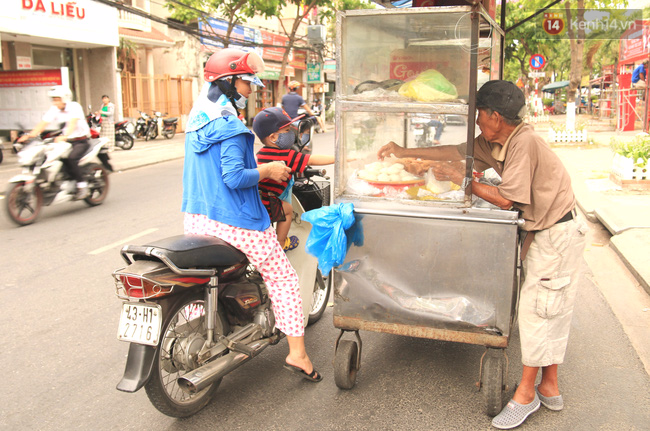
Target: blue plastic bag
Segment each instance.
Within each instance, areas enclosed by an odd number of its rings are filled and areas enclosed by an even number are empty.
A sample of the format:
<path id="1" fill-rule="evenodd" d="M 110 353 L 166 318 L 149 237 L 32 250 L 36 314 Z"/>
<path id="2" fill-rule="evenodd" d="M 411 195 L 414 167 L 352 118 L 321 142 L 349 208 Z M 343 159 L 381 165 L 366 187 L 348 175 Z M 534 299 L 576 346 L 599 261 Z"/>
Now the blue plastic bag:
<path id="1" fill-rule="evenodd" d="M 318 267 L 325 276 L 334 267 L 342 264 L 348 249 L 352 242 L 347 240 L 349 234 L 356 245 L 362 241 L 362 236 L 359 229 L 353 229 L 355 222 L 353 203 L 345 203 L 318 208 L 304 213 L 301 219 L 310 223 L 312 228 L 306 242 L 306 251 L 318 259 Z"/>

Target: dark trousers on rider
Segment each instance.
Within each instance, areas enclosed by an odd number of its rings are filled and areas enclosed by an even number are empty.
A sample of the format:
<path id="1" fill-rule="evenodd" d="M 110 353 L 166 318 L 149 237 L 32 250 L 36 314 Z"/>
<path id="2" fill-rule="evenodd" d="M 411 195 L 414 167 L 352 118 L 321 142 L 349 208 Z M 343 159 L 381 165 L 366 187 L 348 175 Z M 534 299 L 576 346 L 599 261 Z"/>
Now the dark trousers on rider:
<path id="1" fill-rule="evenodd" d="M 85 138 L 81 138 L 75 139 L 69 141 L 73 147 L 69 155 L 66 159 L 63 159 L 63 162 L 68 170 L 71 176 L 75 179 L 77 183 L 84 181 L 81 169 L 79 166 L 79 161 L 88 150 L 90 146 L 88 140 Z"/>

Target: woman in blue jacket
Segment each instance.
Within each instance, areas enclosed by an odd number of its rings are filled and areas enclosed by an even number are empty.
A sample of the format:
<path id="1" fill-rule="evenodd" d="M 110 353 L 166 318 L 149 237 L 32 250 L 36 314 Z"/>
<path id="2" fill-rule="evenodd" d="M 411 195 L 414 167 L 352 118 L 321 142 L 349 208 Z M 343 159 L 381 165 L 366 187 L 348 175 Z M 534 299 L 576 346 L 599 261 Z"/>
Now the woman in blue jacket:
<path id="1" fill-rule="evenodd" d="M 304 319 L 297 275 L 287 258 L 270 223 L 269 216 L 260 199 L 257 185 L 260 180 L 268 178 L 280 182 L 289 178 L 290 169 L 283 164 L 275 162 L 257 166 L 254 151 L 254 135 L 238 118 L 237 109 L 243 109 L 252 90 L 251 84 L 264 86 L 255 74 L 263 71 L 264 63 L 256 53 L 227 48 L 212 55 L 206 64 L 204 71 L 205 84 L 191 111 L 186 133 L 182 207 L 185 233 L 215 236 L 227 242 L 244 253 L 261 274 L 266 284 L 273 307 L 277 328 L 287 336 L 290 351 L 284 366 L 311 381 L 319 381 L 323 378 L 314 368 L 305 350 L 304 337 Z"/>

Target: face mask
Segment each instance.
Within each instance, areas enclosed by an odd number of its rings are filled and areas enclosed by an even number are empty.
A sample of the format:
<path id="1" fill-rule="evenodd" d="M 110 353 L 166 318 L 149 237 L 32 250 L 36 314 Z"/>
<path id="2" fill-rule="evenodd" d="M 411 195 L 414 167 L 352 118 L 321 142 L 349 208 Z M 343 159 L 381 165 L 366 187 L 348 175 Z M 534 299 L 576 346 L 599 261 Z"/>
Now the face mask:
<path id="1" fill-rule="evenodd" d="M 238 98 L 235 99 L 235 104 L 237 109 L 243 109 L 246 107 L 247 103 L 247 98 L 242 95 L 238 93 L 236 93 L 238 97 Z"/>
<path id="2" fill-rule="evenodd" d="M 294 133 L 290 132 L 286 132 L 288 133 L 283 133 L 279 134 L 276 144 L 280 149 L 290 149 L 295 142 L 295 137 Z"/>

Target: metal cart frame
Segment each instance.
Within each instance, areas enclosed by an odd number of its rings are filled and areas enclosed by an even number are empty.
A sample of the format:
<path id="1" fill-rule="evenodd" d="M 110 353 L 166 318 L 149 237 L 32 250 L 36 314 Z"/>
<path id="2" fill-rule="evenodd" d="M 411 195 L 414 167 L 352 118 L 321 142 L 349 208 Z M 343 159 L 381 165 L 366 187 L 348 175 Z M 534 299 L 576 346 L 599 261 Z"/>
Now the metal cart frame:
<path id="1" fill-rule="evenodd" d="M 364 244 L 349 248 L 344 264 L 334 270 L 334 326 L 342 331 L 336 341 L 334 365 L 336 385 L 343 389 L 350 389 L 355 385 L 357 373 L 361 365 L 362 342 L 358 331 L 362 330 L 486 346 L 486 350 L 480 359 L 478 388 L 484 390 L 488 414 L 495 415 L 501 410 L 503 393 L 506 389 L 508 359 L 505 351 L 515 317 L 521 268 L 519 254 L 519 227 L 521 223 L 516 212 L 472 206 L 471 181 L 467 181 L 464 202 L 419 205 L 392 200 L 388 206 L 376 199 L 365 199 L 344 194 L 343 171 L 338 168 L 334 186 L 334 198 L 337 203 L 354 202 L 357 228 L 363 230 Z M 340 96 L 339 90 L 345 84 L 341 73 L 337 73 L 336 151 L 337 167 L 341 164 L 343 138 L 340 129 L 346 112 L 394 112 L 468 115 L 467 135 L 466 180 L 473 176 L 473 141 L 475 134 L 476 97 L 479 37 L 488 28 L 497 32 L 501 39 L 499 58 L 499 78 L 502 72 L 504 32 L 485 12 L 480 3 L 467 7 L 444 7 L 403 10 L 369 10 L 338 12 L 337 17 L 337 65 L 342 61 L 343 21 L 349 16 L 396 14 L 415 14 L 443 12 L 461 12 L 469 14 L 471 18 L 469 92 L 468 104 L 429 104 L 351 101 Z M 355 340 L 343 339 L 345 332 L 354 332 Z M 404 238 L 416 238 L 419 240 L 406 243 Z M 488 254 L 482 253 L 483 247 L 491 249 Z M 382 248 L 382 243 L 392 246 Z"/>

